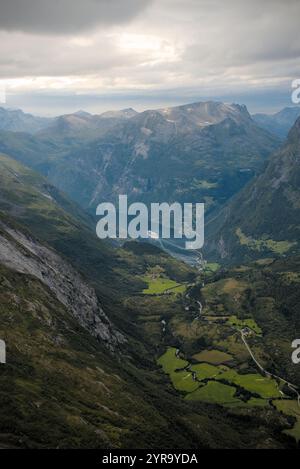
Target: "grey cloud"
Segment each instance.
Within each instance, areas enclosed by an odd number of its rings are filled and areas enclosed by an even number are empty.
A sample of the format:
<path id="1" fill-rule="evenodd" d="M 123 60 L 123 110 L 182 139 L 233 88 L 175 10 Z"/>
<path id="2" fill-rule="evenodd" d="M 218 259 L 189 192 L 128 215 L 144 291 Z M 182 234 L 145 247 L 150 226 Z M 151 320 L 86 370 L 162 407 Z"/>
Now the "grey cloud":
<path id="1" fill-rule="evenodd" d="M 277 0 L 271 0 L 246 2 L 242 0 L 231 0 L 227 2 L 214 2 L 215 9 L 201 9 L 200 2 L 192 14 L 199 25 L 199 32 L 191 36 L 189 45 L 184 52 L 184 58 L 188 67 L 198 61 L 204 67 L 213 71 L 221 68 L 228 69 L 232 67 L 256 65 L 260 62 L 264 63 L 281 61 L 283 69 L 286 62 L 292 59 L 299 60 L 300 54 L 300 35 L 299 30 L 300 2 L 296 0 L 288 0 L 284 2 Z M 203 20 L 200 24 L 200 18 L 204 15 Z M 201 34 L 204 30 L 205 35 Z"/>
<path id="2" fill-rule="evenodd" d="M 99 91 L 104 93 L 113 90 L 121 96 L 129 90 L 144 90 L 145 95 L 160 91 L 165 95 L 172 89 L 180 90 L 191 89 L 194 96 L 206 94 L 215 95 L 243 89 L 280 86 L 288 92 L 292 79 L 300 77 L 300 35 L 299 30 L 300 0 L 226 0 L 155 0 L 151 1 L 135 0 L 85 0 L 64 0 L 48 3 L 43 0 L 7 0 L 6 10 L 0 0 L 0 75 L 4 79 L 21 78 L 32 79 L 32 90 L 40 78 L 53 77 L 51 84 L 57 83 L 58 79 L 71 77 L 74 82 L 68 89 L 80 89 L 80 79 L 85 80 L 84 91 L 91 93 Z M 13 9 L 17 10 L 17 5 L 21 6 L 15 17 L 12 13 Z M 101 28 L 92 29 L 96 24 L 104 24 Z M 47 34 L 37 36 L 39 29 Z M 22 29 L 24 32 L 16 32 L 11 29 Z M 143 9 L 143 14 L 135 15 Z M 62 36 L 62 32 L 72 35 Z M 4 27 L 10 31 L 1 31 Z M 133 21 L 127 22 L 136 15 Z M 45 9 L 48 4 L 49 13 Z"/>
<path id="3" fill-rule="evenodd" d="M 132 57 L 125 53 L 121 53 L 112 40 L 103 35 L 98 36 L 94 38 L 91 46 L 82 48 L 72 43 L 72 40 L 62 40 L 58 37 L 39 37 L 38 41 L 36 36 L 26 35 L 22 33 L 18 33 L 8 41 L 9 33 L 0 33 L 0 64 L 1 76 L 3 79 L 12 77 L 17 78 L 27 77 L 50 76 L 55 77 L 72 75 L 75 76 L 83 76 L 91 74 L 100 73 L 106 74 L 115 67 L 121 68 L 124 64 L 128 67 L 133 67 L 136 62 L 136 57 Z M 22 48 L 17 46 L 22 43 Z"/>
<path id="4" fill-rule="evenodd" d="M 44 33 L 58 33 L 63 34 L 74 33 L 101 25 L 108 25 L 124 23 L 132 19 L 146 7 L 150 4 L 152 0 L 51 0 L 0 0 L 0 29 L 18 31 Z"/>

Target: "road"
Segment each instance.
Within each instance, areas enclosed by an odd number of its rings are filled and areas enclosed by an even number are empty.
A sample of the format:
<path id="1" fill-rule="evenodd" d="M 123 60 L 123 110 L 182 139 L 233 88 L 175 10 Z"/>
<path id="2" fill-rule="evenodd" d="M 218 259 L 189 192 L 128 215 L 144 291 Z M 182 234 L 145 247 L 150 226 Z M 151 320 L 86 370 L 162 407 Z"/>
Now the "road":
<path id="1" fill-rule="evenodd" d="M 254 355 L 246 339 L 245 334 L 242 329 L 240 331 L 241 337 L 243 342 L 247 349 L 251 357 L 257 366 L 261 371 L 264 374 L 269 377 L 271 377 L 284 383 L 288 386 L 290 390 L 294 392 L 297 396 L 298 405 L 300 408 L 300 394 L 297 389 L 297 386 L 294 385 L 288 381 L 281 377 L 272 373 L 271 373 L 264 369 L 264 368 L 259 362 Z"/>
<path id="2" fill-rule="evenodd" d="M 199 314 L 196 318 L 196 319 L 200 319 L 202 313 L 203 307 L 202 303 L 201 302 L 197 300 L 197 303 L 199 307 Z"/>
<path id="3" fill-rule="evenodd" d="M 241 338 L 246 348 L 252 359 L 262 374 L 266 375 L 267 377 L 271 377 L 284 383 L 287 385 L 289 389 L 297 395 L 298 406 L 300 407 L 300 394 L 297 386 L 291 383 L 285 379 L 268 371 L 262 366 L 253 353 L 246 339 L 245 334 L 243 330 L 239 330 L 240 334 L 241 334 Z M 202 254 L 200 251 L 198 259 L 198 266 L 200 273 L 203 268 L 205 262 Z M 195 319 L 200 319 L 202 313 L 203 307 L 202 303 L 197 299 L 197 303 L 199 307 L 199 314 Z M 187 293 L 186 298 L 190 298 L 189 292 Z"/>

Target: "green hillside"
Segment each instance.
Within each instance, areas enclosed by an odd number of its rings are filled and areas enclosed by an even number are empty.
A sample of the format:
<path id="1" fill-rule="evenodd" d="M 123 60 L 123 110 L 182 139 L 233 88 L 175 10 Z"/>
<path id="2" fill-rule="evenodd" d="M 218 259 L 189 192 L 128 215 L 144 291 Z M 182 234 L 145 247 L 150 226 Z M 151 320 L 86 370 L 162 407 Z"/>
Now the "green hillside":
<path id="1" fill-rule="evenodd" d="M 205 249 L 209 257 L 221 258 L 223 263 L 231 263 L 266 257 L 290 256 L 299 252 L 300 226 L 300 194 L 299 190 L 300 184 L 300 168 L 299 164 L 300 146 L 300 118 L 291 130 L 286 142 L 279 151 L 272 155 L 264 171 L 224 207 L 207 222 L 206 243 Z"/>

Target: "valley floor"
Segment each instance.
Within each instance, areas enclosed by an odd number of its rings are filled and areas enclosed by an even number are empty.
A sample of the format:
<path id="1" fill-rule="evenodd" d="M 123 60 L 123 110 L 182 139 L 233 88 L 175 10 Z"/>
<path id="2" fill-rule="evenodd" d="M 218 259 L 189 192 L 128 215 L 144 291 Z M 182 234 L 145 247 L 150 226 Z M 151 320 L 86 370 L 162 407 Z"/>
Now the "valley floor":
<path id="1" fill-rule="evenodd" d="M 300 441 L 300 377 L 291 366 L 285 367 L 281 360 L 286 352 L 287 345 L 285 340 L 288 333 L 285 317 L 275 317 L 281 314 L 281 305 L 278 298 L 272 298 L 278 302 L 278 311 L 268 308 L 271 297 L 256 298 L 255 307 L 251 310 L 248 303 L 251 293 L 251 286 L 260 289 L 258 284 L 250 285 L 250 279 L 262 282 L 259 277 L 263 274 L 267 276 L 275 273 L 276 277 L 295 279 L 295 275 L 287 277 L 285 273 L 288 266 L 274 260 L 274 267 L 270 269 L 270 263 L 259 262 L 250 266 L 239 267 L 226 274 L 216 276 L 217 268 L 203 270 L 196 283 L 185 287 L 186 291 L 176 295 L 176 289 L 168 302 L 173 301 L 174 307 L 172 311 L 162 316 L 157 305 L 163 310 L 166 304 L 165 293 L 161 292 L 161 304 L 158 293 L 152 297 L 151 308 L 140 298 L 141 305 L 151 310 L 151 315 L 142 314 L 137 318 L 142 324 L 146 333 L 155 337 L 156 345 L 163 352 L 158 356 L 157 363 L 168 377 L 173 387 L 184 401 L 204 403 L 225 408 L 231 415 L 256 418 L 258 414 L 265 417 L 265 425 L 269 426 L 270 436 L 277 427 L 277 438 L 281 439 L 280 433 L 288 436 L 297 443 Z M 279 321 L 285 325 L 279 337 L 277 330 Z M 272 357 L 272 350 L 268 349 L 270 341 L 277 351 Z M 266 314 L 262 323 L 259 317 L 265 307 Z M 297 285 L 290 281 L 289 286 L 292 291 Z M 262 311 L 257 311 L 257 305 L 260 301 Z M 289 354 L 284 357 L 286 361 L 291 358 Z M 272 415 L 269 425 L 267 420 Z"/>

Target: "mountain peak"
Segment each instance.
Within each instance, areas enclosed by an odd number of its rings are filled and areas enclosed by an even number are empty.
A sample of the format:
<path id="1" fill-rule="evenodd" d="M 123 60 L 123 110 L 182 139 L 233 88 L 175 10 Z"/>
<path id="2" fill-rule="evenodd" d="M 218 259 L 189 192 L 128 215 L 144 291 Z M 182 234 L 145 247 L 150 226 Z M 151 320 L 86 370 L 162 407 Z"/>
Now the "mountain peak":
<path id="1" fill-rule="evenodd" d="M 139 113 L 132 108 L 124 108 L 126 109 L 119 110 L 107 111 L 101 114 L 101 118 L 105 118 L 107 119 L 112 118 L 117 119 L 115 118 L 122 119 L 128 119 L 137 115 Z"/>
<path id="2" fill-rule="evenodd" d="M 177 125 L 186 130 L 187 127 L 202 128 L 211 125 L 217 124 L 229 118 L 239 124 L 245 121 L 251 120 L 251 117 L 245 105 L 231 104 L 215 101 L 207 101 L 201 102 L 202 101 L 183 105 L 161 109 L 157 110 L 165 119 L 171 122 L 175 122 Z"/>
<path id="3" fill-rule="evenodd" d="M 130 107 L 128 108 L 122 109 L 121 112 L 129 114 L 133 114 L 133 115 L 137 114 L 137 111 L 134 109 Z"/>
<path id="4" fill-rule="evenodd" d="M 77 116 L 85 118 L 83 117 L 89 117 L 93 116 L 91 114 L 87 112 L 82 110 L 79 110 L 75 112 L 74 115 Z"/>

